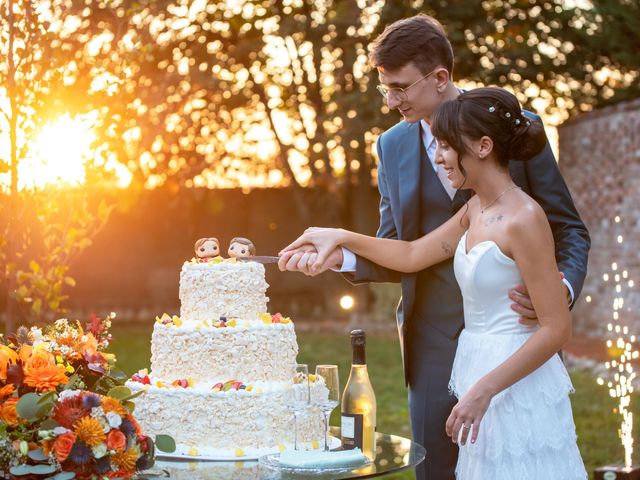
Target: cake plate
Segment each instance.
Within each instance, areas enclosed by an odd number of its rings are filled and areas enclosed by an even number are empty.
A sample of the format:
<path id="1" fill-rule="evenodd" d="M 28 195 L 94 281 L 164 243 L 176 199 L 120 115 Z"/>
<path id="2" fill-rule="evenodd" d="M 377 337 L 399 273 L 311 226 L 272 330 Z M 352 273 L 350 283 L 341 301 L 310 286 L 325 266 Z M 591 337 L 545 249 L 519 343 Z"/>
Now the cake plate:
<path id="1" fill-rule="evenodd" d="M 279 453 L 278 447 L 271 449 L 247 449 L 244 455 L 238 456 L 232 452 L 220 450 L 219 452 L 212 452 L 204 454 L 198 454 L 194 455 L 189 453 L 189 448 L 181 447 L 177 447 L 176 451 L 172 453 L 168 453 L 156 450 L 156 458 L 168 460 L 181 460 L 204 461 L 222 461 L 226 462 L 233 461 L 248 461 L 257 460 L 261 457 L 272 454 Z M 328 438 L 329 449 L 333 450 L 341 447 L 341 439 L 330 435 Z M 293 449 L 293 444 L 284 444 L 289 449 Z"/>

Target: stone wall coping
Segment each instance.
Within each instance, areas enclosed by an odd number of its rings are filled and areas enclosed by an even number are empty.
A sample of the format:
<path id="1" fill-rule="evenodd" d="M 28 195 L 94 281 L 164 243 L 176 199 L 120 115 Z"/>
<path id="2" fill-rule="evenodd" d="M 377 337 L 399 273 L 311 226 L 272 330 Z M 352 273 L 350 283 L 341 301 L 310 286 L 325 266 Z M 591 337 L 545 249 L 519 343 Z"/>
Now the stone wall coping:
<path id="1" fill-rule="evenodd" d="M 625 101 L 593 110 L 588 112 L 584 112 L 564 122 L 557 127 L 560 133 L 565 127 L 571 127 L 583 122 L 609 116 L 610 115 L 623 112 L 627 112 L 636 110 L 640 110 L 640 98 L 636 98 L 636 99 Z"/>

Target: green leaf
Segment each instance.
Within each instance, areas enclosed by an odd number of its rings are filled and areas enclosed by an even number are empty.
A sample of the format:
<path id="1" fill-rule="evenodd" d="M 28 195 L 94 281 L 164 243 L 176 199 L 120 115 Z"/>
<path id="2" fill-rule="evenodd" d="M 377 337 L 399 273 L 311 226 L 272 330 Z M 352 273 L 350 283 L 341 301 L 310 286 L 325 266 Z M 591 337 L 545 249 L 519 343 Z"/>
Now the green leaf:
<path id="1" fill-rule="evenodd" d="M 128 388 L 123 386 L 118 386 L 113 388 L 107 393 L 107 397 L 108 396 L 121 400 L 125 399 L 130 396 L 131 396 L 132 391 Z"/>
<path id="2" fill-rule="evenodd" d="M 37 462 L 44 461 L 48 460 L 48 457 L 44 455 L 43 450 L 41 449 L 36 449 L 28 452 L 28 454 L 29 458 Z"/>
<path id="3" fill-rule="evenodd" d="M 115 368 L 110 371 L 110 373 L 109 377 L 116 381 L 117 382 L 122 382 L 126 381 L 129 377 L 126 373 L 121 370 Z"/>
<path id="4" fill-rule="evenodd" d="M 55 466 L 46 464 L 47 465 L 37 465 L 31 466 L 31 473 L 40 475 L 56 473 L 57 469 Z"/>
<path id="5" fill-rule="evenodd" d="M 176 447 L 175 440 L 171 437 L 167 435 L 157 435 L 155 439 L 155 445 L 157 449 L 167 453 L 171 453 L 175 452 Z"/>
<path id="6" fill-rule="evenodd" d="M 123 403 L 124 407 L 128 410 L 130 414 L 133 414 L 135 410 L 135 403 L 130 401 L 123 401 Z"/>
<path id="7" fill-rule="evenodd" d="M 10 468 L 10 473 L 13 475 L 18 476 L 27 475 L 32 473 L 31 468 L 31 466 L 27 465 L 19 465 Z"/>
<path id="8" fill-rule="evenodd" d="M 129 401 L 137 397 L 146 393 L 147 392 L 143 389 L 137 392 L 132 394 L 125 398 L 122 398 L 121 401 L 124 402 Z"/>
<path id="9" fill-rule="evenodd" d="M 40 429 L 43 430 L 52 430 L 57 427 L 59 426 L 58 422 L 50 418 L 49 418 L 45 420 L 40 424 Z"/>
<path id="10" fill-rule="evenodd" d="M 41 406 L 38 402 L 40 398 L 39 394 L 33 393 L 27 393 L 19 400 L 16 406 L 16 410 L 19 416 L 31 422 L 36 420 L 41 417 L 38 416 Z"/>
<path id="11" fill-rule="evenodd" d="M 51 391 L 42 395 L 38 401 L 39 404 L 45 404 L 45 402 L 50 402 L 50 401 L 55 403 L 57 396 L 56 398 L 56 393 L 55 391 Z"/>

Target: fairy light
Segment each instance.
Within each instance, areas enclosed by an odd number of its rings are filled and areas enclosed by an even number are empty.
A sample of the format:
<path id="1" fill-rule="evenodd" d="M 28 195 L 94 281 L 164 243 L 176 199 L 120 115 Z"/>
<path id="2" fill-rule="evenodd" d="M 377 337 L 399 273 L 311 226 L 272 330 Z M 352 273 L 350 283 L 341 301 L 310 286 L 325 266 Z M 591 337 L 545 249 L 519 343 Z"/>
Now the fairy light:
<path id="1" fill-rule="evenodd" d="M 618 432 L 624 451 L 624 459 L 625 469 L 631 469 L 633 448 L 633 414 L 630 407 L 633 390 L 632 382 L 636 377 L 632 360 L 638 359 L 640 353 L 636 347 L 636 336 L 630 333 L 628 326 L 617 323 L 620 319 L 624 304 L 623 287 L 632 288 L 635 283 L 629 277 L 628 271 L 616 262 L 611 262 L 611 272 L 604 273 L 602 277 L 604 282 L 613 281 L 614 298 L 612 304 L 611 317 L 616 323 L 609 323 L 607 327 L 608 337 L 606 341 L 607 352 L 611 358 L 604 365 L 608 373 L 609 381 L 599 377 L 596 382 L 602 386 L 606 386 L 611 397 L 618 400 L 617 409 L 613 410 L 621 415 L 621 423 Z M 619 245 L 625 241 L 622 235 L 617 235 L 616 240 Z M 620 224 L 621 220 L 620 216 L 616 216 L 614 220 L 616 224 Z"/>

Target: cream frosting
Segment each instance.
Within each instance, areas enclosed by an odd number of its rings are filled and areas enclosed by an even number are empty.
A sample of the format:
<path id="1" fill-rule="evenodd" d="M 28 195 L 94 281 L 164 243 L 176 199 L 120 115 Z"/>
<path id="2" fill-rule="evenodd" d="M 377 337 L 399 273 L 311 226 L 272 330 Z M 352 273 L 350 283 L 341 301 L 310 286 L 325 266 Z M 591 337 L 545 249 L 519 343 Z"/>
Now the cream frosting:
<path id="1" fill-rule="evenodd" d="M 236 391 L 214 392 L 207 388 L 155 387 L 129 381 L 126 385 L 134 392 L 146 390 L 136 401 L 136 417 L 146 435 L 170 434 L 178 446 L 176 454 L 199 456 L 211 456 L 220 458 L 257 457 L 267 453 L 293 448 L 294 436 L 294 418 L 290 402 L 295 388 L 302 387 L 291 382 L 271 382 L 256 384 L 252 391 L 240 390 Z M 324 429 L 322 413 L 317 407 L 312 406 L 306 413 L 298 416 L 299 437 L 308 449 L 321 448 L 324 440 Z M 323 382 L 319 381 L 311 384 L 311 403 L 316 405 L 326 398 L 327 390 Z"/>
<path id="2" fill-rule="evenodd" d="M 233 318 L 256 319 L 263 313 L 267 311 L 267 303 L 268 299 L 265 294 L 268 287 L 265 277 L 264 265 L 254 262 L 236 262 L 206 263 L 200 264 L 187 262 L 183 265 L 180 276 L 179 296 L 181 303 L 180 317 L 186 321 L 217 321 L 222 317 Z"/>
<path id="3" fill-rule="evenodd" d="M 236 327 L 217 328 L 188 325 L 180 327 L 169 327 L 156 323 L 152 335 L 151 362 L 151 370 L 157 378 L 170 382 L 177 379 L 192 378 L 197 381 L 223 381 L 235 379 L 246 383 L 263 380 L 283 381 L 292 379 L 294 373 L 298 348 L 293 324 L 264 324 L 260 322 L 244 322 L 240 321 Z"/>

